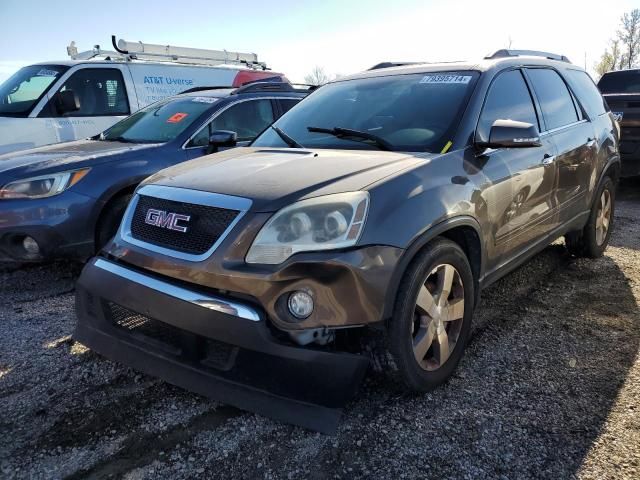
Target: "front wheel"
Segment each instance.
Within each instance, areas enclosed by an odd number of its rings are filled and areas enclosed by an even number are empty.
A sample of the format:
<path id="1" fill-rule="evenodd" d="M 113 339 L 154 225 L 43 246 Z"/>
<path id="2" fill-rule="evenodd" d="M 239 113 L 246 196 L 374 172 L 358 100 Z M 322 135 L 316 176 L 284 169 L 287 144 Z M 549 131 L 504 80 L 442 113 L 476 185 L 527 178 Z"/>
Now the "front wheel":
<path id="1" fill-rule="evenodd" d="M 565 237 L 565 243 L 570 253 L 576 256 L 583 257 L 597 258 L 602 256 L 608 245 L 613 225 L 615 201 L 615 186 L 611 178 L 607 177 L 602 183 L 596 194 L 596 198 L 593 204 L 588 221 L 583 230 L 576 232 L 570 232 Z"/>
<path id="2" fill-rule="evenodd" d="M 133 195 L 131 194 L 127 194 L 119 196 L 107 206 L 101 215 L 97 227 L 95 245 L 96 254 L 115 236 L 127 206 Z"/>
<path id="3" fill-rule="evenodd" d="M 450 240 L 438 238 L 429 244 L 410 265 L 401 284 L 396 302 L 394 315 L 388 327 L 389 350 L 393 357 L 395 366 L 394 373 L 409 390 L 421 392 L 430 390 L 445 382 L 452 374 L 463 354 L 470 330 L 474 304 L 474 284 L 472 272 L 466 255 L 458 245 Z"/>

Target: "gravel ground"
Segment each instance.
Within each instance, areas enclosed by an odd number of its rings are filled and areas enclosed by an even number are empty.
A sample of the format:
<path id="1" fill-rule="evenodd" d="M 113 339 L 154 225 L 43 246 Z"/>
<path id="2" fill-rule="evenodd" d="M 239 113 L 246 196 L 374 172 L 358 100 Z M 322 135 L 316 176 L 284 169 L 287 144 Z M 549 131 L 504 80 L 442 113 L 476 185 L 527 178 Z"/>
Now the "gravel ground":
<path id="1" fill-rule="evenodd" d="M 401 396 L 370 373 L 357 398 L 347 409 L 337 436 L 324 436 L 221 405 L 100 358 L 69 338 L 74 326 L 73 283 L 79 268 L 68 263 L 7 269 L 0 273 L 0 475 L 4 478 L 194 478 L 416 478 L 640 478 L 640 307 L 640 182 L 624 184 L 618 204 L 615 229 L 607 255 L 598 260 L 570 259 L 560 241 L 486 291 L 476 312 L 472 341 L 456 374 L 446 386 L 423 396 Z"/>

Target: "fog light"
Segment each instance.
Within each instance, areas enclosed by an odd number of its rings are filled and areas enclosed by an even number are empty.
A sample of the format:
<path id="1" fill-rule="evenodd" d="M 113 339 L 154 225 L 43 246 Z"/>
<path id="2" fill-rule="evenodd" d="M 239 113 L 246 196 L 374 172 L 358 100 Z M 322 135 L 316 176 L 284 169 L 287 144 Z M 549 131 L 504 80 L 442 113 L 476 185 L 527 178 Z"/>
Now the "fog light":
<path id="1" fill-rule="evenodd" d="M 313 298 L 307 293 L 302 291 L 298 291 L 293 293 L 289 296 L 288 302 L 288 306 L 290 313 L 294 316 L 299 319 L 304 319 L 310 316 L 313 310 L 314 306 Z"/>
<path id="2" fill-rule="evenodd" d="M 28 254 L 33 255 L 38 255 L 40 251 L 40 247 L 35 239 L 29 236 L 27 236 L 22 240 L 22 245 L 24 249 Z"/>

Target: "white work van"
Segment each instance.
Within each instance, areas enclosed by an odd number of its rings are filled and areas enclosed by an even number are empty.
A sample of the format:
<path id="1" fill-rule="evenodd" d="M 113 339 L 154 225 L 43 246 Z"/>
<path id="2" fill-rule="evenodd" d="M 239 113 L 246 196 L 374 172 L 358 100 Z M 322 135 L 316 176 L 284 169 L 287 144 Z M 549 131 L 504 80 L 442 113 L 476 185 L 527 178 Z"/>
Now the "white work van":
<path id="1" fill-rule="evenodd" d="M 284 79 L 282 75 L 267 70 L 265 64 L 258 62 L 256 54 L 186 48 L 146 44 L 121 40 L 116 44 L 115 37 L 111 37 L 116 51 L 102 51 L 98 45 L 91 51 L 78 53 L 73 42 L 67 49 L 71 61 L 41 63 L 24 67 L 0 85 L 0 154 L 39 146 L 85 138 L 96 135 L 137 110 L 162 98 L 200 87 L 237 87 L 248 82 L 267 78 Z"/>

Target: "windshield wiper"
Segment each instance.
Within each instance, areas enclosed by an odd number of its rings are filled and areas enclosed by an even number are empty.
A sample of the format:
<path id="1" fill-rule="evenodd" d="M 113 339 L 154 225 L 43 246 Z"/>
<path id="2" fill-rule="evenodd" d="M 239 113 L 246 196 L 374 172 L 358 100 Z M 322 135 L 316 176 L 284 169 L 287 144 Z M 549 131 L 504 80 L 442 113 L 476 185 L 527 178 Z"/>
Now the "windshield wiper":
<path id="1" fill-rule="evenodd" d="M 115 137 L 103 137 L 102 140 L 107 141 L 112 141 L 126 143 L 138 143 L 134 141 L 126 138 L 122 136 L 117 136 Z"/>
<path id="2" fill-rule="evenodd" d="M 338 127 L 330 128 L 324 128 L 311 126 L 306 128 L 309 132 L 322 133 L 333 135 L 339 138 L 349 138 L 347 137 L 357 138 L 374 142 L 380 150 L 393 150 L 393 146 L 389 142 L 378 136 L 367 132 Z"/>
<path id="3" fill-rule="evenodd" d="M 300 144 L 278 127 L 272 125 L 271 127 L 280 137 L 290 148 L 305 148 L 304 146 Z"/>

